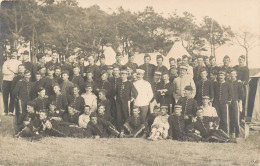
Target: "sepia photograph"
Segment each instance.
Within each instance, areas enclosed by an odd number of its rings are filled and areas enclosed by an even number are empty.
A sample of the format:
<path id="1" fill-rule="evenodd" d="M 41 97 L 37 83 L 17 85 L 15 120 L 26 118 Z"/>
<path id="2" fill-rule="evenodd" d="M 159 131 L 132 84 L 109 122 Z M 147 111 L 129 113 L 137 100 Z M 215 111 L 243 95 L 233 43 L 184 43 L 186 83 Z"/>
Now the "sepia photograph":
<path id="1" fill-rule="evenodd" d="M 100 165 L 125 166 L 154 165 L 159 166 L 176 165 L 223 165 L 260 166 L 260 0 L 252 0 L 129 0 L 1 0 L 0 5 L 0 166 L 46 166 L 53 165 L 57 166 Z"/>

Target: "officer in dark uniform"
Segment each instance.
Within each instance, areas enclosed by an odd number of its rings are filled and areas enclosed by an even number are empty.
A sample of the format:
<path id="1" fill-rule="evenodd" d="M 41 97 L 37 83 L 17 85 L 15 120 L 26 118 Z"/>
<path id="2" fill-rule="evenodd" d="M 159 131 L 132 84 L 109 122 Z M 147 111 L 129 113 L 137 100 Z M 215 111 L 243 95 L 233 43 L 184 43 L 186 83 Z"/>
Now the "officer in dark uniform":
<path id="1" fill-rule="evenodd" d="M 178 77 L 178 70 L 176 66 L 177 65 L 172 65 L 169 70 L 169 76 L 170 78 L 169 79 L 172 84 L 174 80 L 174 79 Z"/>
<path id="2" fill-rule="evenodd" d="M 167 67 L 162 64 L 163 62 L 163 56 L 159 54 L 159 55 L 156 56 L 157 64 L 156 68 L 155 66 L 155 71 L 161 71 L 159 72 L 164 73 L 168 72 L 168 71 Z"/>
<path id="3" fill-rule="evenodd" d="M 155 66 L 154 64 L 150 64 L 151 58 L 152 57 L 148 54 L 145 54 L 144 59 L 144 64 L 139 66 L 139 68 L 145 71 L 144 76 L 144 80 L 145 80 L 151 83 L 152 82 L 155 70 Z"/>
<path id="4" fill-rule="evenodd" d="M 79 95 L 79 90 L 78 86 L 75 85 L 73 88 L 73 95 L 69 95 L 68 97 L 68 101 L 69 105 L 70 105 L 75 109 L 79 111 L 81 113 L 85 112 L 84 111 L 85 101 L 83 97 Z"/>
<path id="5" fill-rule="evenodd" d="M 176 62 L 175 58 L 171 57 L 172 58 L 169 58 L 170 69 L 172 66 L 176 66 Z"/>
<path id="6" fill-rule="evenodd" d="M 225 57 L 224 55 L 223 62 L 223 66 L 222 66 L 218 69 L 221 70 L 225 72 L 226 74 L 225 78 L 227 81 L 230 80 L 229 72 L 232 68 L 230 65 L 230 58 L 227 54 Z"/>
<path id="7" fill-rule="evenodd" d="M 195 98 L 198 103 L 199 106 L 203 105 L 202 104 L 202 96 L 209 96 L 210 98 L 211 103 L 213 101 L 214 93 L 214 86 L 213 82 L 207 79 L 208 73 L 209 72 L 205 69 L 202 69 L 200 72 L 201 80 L 196 83 L 196 94 Z"/>
<path id="8" fill-rule="evenodd" d="M 65 110 L 63 111 L 67 110 L 68 102 L 67 97 L 65 95 L 61 94 L 60 89 L 60 85 L 58 83 L 54 83 L 53 86 L 53 90 L 55 94 L 54 93 L 51 97 L 50 95 L 50 102 L 54 104 L 57 110 Z"/>
<path id="9" fill-rule="evenodd" d="M 230 83 L 225 81 L 225 75 L 226 75 L 225 71 L 220 70 L 218 73 L 218 82 L 214 82 L 214 98 L 213 105 L 216 109 L 218 114 L 218 116 L 220 119 L 220 124 L 219 128 L 221 129 L 229 135 L 229 126 L 230 122 L 229 121 L 230 117 L 229 106 L 233 98 L 233 90 Z"/>
<path id="10" fill-rule="evenodd" d="M 128 62 L 124 65 L 132 69 L 133 72 L 135 72 L 138 67 L 139 66 L 135 63 L 134 62 L 135 56 L 133 52 L 130 52 L 128 56 Z"/>
<path id="11" fill-rule="evenodd" d="M 106 98 L 107 92 L 107 90 L 105 89 L 100 89 L 98 93 L 98 99 L 97 103 L 98 105 L 101 104 L 105 106 L 105 111 L 114 117 L 115 117 L 116 111 L 112 109 L 112 105 L 111 100 L 110 100 Z"/>
<path id="12" fill-rule="evenodd" d="M 37 92 L 40 87 L 43 87 L 43 80 L 42 80 L 40 72 L 36 72 L 35 75 L 35 80 L 36 81 L 32 82 L 32 100 L 33 100 L 38 97 L 38 93 Z"/>
<path id="13" fill-rule="evenodd" d="M 37 91 L 38 95 L 39 96 L 35 99 L 33 101 L 35 105 L 35 109 L 34 107 L 36 113 L 39 113 L 40 110 L 47 110 L 49 107 L 49 100 L 47 95 L 46 97 L 46 92 L 44 88 L 43 87 L 39 87 Z"/>
<path id="14" fill-rule="evenodd" d="M 136 98 L 137 96 L 137 91 L 132 82 L 129 82 L 127 79 L 127 71 L 125 70 L 121 70 L 121 79 L 118 86 L 116 88 L 116 92 L 115 94 L 116 98 L 116 102 L 117 118 L 116 116 L 118 126 L 121 131 L 122 129 L 126 119 L 129 117 L 130 113 L 129 107 L 129 102 Z"/>
<path id="15" fill-rule="evenodd" d="M 216 63 L 216 58 L 214 56 L 210 56 L 209 58 L 210 62 L 210 69 L 209 73 L 211 73 L 213 71 L 217 71 L 218 73 L 219 68 Z"/>

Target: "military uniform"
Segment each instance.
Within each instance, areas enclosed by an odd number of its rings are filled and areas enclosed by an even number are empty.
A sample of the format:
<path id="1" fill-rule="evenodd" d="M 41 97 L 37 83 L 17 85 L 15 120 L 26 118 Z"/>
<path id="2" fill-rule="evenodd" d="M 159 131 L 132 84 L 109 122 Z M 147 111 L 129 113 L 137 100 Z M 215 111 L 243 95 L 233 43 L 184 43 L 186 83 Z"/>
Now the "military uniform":
<path id="1" fill-rule="evenodd" d="M 186 139 L 185 127 L 185 123 L 183 115 L 179 116 L 175 115 L 170 115 L 168 119 L 169 125 L 170 126 L 169 129 L 168 134 L 170 138 L 182 141 Z"/>
<path id="2" fill-rule="evenodd" d="M 145 71 L 144 76 L 143 78 L 145 78 L 143 79 L 151 83 L 152 82 L 155 70 L 156 66 L 155 68 L 155 65 L 151 64 L 142 64 L 144 65 L 140 65 L 139 68 L 140 69 L 141 69 Z"/>
<path id="3" fill-rule="evenodd" d="M 50 97 L 51 104 L 52 102 L 56 107 L 57 110 L 66 110 L 66 109 L 68 105 L 68 101 L 66 96 L 62 94 L 56 95 L 58 94 L 55 94 L 51 96 Z"/>
<path id="4" fill-rule="evenodd" d="M 99 81 L 100 79 L 99 74 L 99 70 L 97 65 L 95 64 L 87 66 L 86 65 L 85 71 L 87 74 L 87 71 L 93 73 L 93 80 L 95 81 Z"/>
<path id="5" fill-rule="evenodd" d="M 141 134 L 145 134 L 144 133 L 147 129 L 146 130 L 147 125 L 146 127 L 146 122 L 144 122 L 141 116 L 136 116 L 138 117 L 133 116 L 129 116 L 131 117 L 128 117 L 124 125 L 124 126 L 130 134 L 132 134 L 136 137 L 140 136 Z"/>
<path id="6" fill-rule="evenodd" d="M 196 83 L 201 80 L 201 75 L 200 77 L 201 70 L 205 69 L 205 67 L 203 66 L 196 66 L 193 70 L 193 79 L 195 83 Z"/>
<path id="7" fill-rule="evenodd" d="M 79 96 L 75 97 L 74 95 L 70 95 L 69 97 L 68 95 L 68 102 L 70 106 L 71 104 L 73 108 L 79 111 L 81 112 L 79 113 L 83 113 L 84 111 L 85 101 L 83 97 L 81 96 Z"/>
<path id="8" fill-rule="evenodd" d="M 204 80 L 201 80 L 197 82 L 196 87 L 196 94 L 195 98 L 197 101 L 199 106 L 203 105 L 202 104 L 202 96 L 209 96 L 211 101 L 213 101 L 214 95 L 214 83 L 212 81 L 208 80 L 202 81 Z"/>
<path id="9" fill-rule="evenodd" d="M 185 125 L 188 125 L 190 122 L 191 124 L 192 118 L 196 116 L 196 112 L 198 108 L 197 101 L 194 99 L 192 98 L 182 97 L 178 100 L 177 104 L 182 106 L 182 114 L 183 116 L 187 116 L 190 118 L 185 120 Z"/>
<path id="10" fill-rule="evenodd" d="M 79 75 L 77 76 L 73 76 L 72 80 L 71 81 L 71 82 L 79 87 L 79 94 L 82 94 L 83 93 L 85 89 L 84 90 L 85 86 L 84 79 Z"/>
<path id="11" fill-rule="evenodd" d="M 46 77 L 42 79 L 42 85 L 43 83 L 42 87 L 46 90 L 46 95 L 49 97 L 54 94 L 53 88 L 53 84 L 58 82 L 54 82 L 57 81 L 53 78 L 51 78 L 47 76 L 48 77 Z"/>
<path id="12" fill-rule="evenodd" d="M 138 65 L 136 63 L 128 62 L 125 64 L 125 66 L 130 68 L 135 72 L 138 67 Z"/>
<path id="13" fill-rule="evenodd" d="M 106 97 L 110 99 L 112 98 L 112 86 L 110 82 L 106 81 L 100 81 L 98 85 L 97 86 L 98 89 L 105 89 L 107 93 L 106 92 Z"/>
<path id="14" fill-rule="evenodd" d="M 40 87 L 43 87 L 43 80 L 41 79 L 38 81 L 32 82 L 32 99 L 36 99 L 38 97 L 38 93 L 37 92 Z"/>
<path id="15" fill-rule="evenodd" d="M 158 90 L 167 90 L 166 93 L 165 91 L 163 96 L 162 93 L 159 93 L 159 101 L 160 105 L 162 105 L 166 104 L 168 107 L 168 113 L 171 114 L 170 109 L 170 105 L 172 105 L 172 107 L 175 103 L 173 96 L 173 84 L 170 82 L 165 84 L 163 81 L 159 84 Z"/>
<path id="16" fill-rule="evenodd" d="M 153 99 L 155 99 L 158 104 L 160 99 L 160 95 L 159 91 L 158 91 L 161 85 L 160 86 L 161 82 L 160 81 L 158 82 L 153 81 L 151 84 L 151 85 L 153 92 L 154 96 Z"/>
<path id="17" fill-rule="evenodd" d="M 64 81 L 62 82 L 60 88 L 61 86 L 61 93 L 66 96 L 68 97 L 68 96 L 72 94 L 72 89 L 74 86 L 74 84 L 70 81 Z"/>
<path id="18" fill-rule="evenodd" d="M 35 108 L 34 108 L 36 113 L 39 113 L 40 110 L 45 110 L 49 108 L 49 100 L 50 99 L 46 98 L 37 97 L 37 98 L 32 101 L 35 103 Z"/>
<path id="19" fill-rule="evenodd" d="M 153 71 L 158 71 L 162 73 L 168 73 L 168 68 L 166 66 L 162 65 L 160 66 L 155 66 L 155 70 Z"/>

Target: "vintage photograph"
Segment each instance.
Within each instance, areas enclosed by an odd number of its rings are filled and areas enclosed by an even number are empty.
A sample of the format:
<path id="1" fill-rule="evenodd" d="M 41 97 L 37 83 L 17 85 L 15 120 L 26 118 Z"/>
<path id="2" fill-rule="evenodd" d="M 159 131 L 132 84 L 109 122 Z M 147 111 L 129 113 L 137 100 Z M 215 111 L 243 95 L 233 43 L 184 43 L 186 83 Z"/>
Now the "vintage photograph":
<path id="1" fill-rule="evenodd" d="M 117 166 L 132 165 L 211 165 L 260 165 L 260 0 L 142 0 L 2 0 L 0 5 L 0 166 L 13 165 L 21 166 L 52 165 L 113 165 Z"/>

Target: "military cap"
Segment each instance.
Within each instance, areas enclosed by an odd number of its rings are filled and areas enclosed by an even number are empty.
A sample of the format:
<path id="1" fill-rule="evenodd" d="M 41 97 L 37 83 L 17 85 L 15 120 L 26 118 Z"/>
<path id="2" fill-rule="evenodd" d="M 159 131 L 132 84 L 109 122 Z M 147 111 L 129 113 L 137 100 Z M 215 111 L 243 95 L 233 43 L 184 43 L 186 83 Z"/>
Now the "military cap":
<path id="1" fill-rule="evenodd" d="M 84 107 L 87 107 L 91 108 L 90 105 L 84 105 Z"/>
<path id="2" fill-rule="evenodd" d="M 161 59 L 159 58 L 163 59 L 163 56 L 160 54 L 156 56 L 156 59 Z"/>
<path id="3" fill-rule="evenodd" d="M 214 71 L 214 69 L 209 72 L 212 74 L 217 75 L 218 71 L 215 69 Z"/>
<path id="4" fill-rule="evenodd" d="M 22 54 L 25 55 L 29 55 L 29 51 L 25 50 Z"/>
<path id="5" fill-rule="evenodd" d="M 98 108 L 102 106 L 105 107 L 105 104 L 101 103 L 99 103 L 98 106 Z"/>
<path id="6" fill-rule="evenodd" d="M 64 70 L 62 73 L 62 74 L 66 74 L 69 75 L 69 71 L 68 70 Z"/>
<path id="7" fill-rule="evenodd" d="M 144 56 L 144 58 L 149 57 L 151 60 L 151 56 L 150 55 L 146 53 Z"/>
<path id="8" fill-rule="evenodd" d="M 177 61 L 178 62 L 182 61 L 182 59 L 180 58 L 178 58 Z"/>
<path id="9" fill-rule="evenodd" d="M 162 109 L 163 108 L 168 109 L 168 106 L 164 104 L 163 105 L 162 104 L 160 108 Z"/>
<path id="10" fill-rule="evenodd" d="M 139 109 L 139 107 L 135 105 L 134 104 L 133 109 Z"/>
<path id="11" fill-rule="evenodd" d="M 102 54 L 98 57 L 101 59 L 105 59 L 105 55 L 103 54 Z"/>
<path id="12" fill-rule="evenodd" d="M 169 72 L 167 71 L 165 71 L 161 74 L 164 75 L 169 75 Z"/>
<path id="13" fill-rule="evenodd" d="M 189 85 L 184 88 L 184 89 L 188 91 L 192 91 L 193 89 L 193 87 Z"/>
<path id="14" fill-rule="evenodd" d="M 86 73 L 92 73 L 92 74 L 94 73 L 90 70 L 86 70 Z"/>
<path id="15" fill-rule="evenodd" d="M 112 70 L 113 68 L 113 66 L 112 65 L 108 65 L 107 67 L 108 71 L 109 69 Z"/>
<path id="16" fill-rule="evenodd" d="M 100 90 L 97 92 L 102 93 L 105 95 L 107 94 L 107 90 L 105 89 L 98 89 Z"/>
<path id="17" fill-rule="evenodd" d="M 182 66 L 181 64 L 180 69 L 184 69 L 187 70 L 187 67 L 183 65 Z"/>
<path id="18" fill-rule="evenodd" d="M 24 73 L 24 75 L 29 74 L 30 74 L 32 73 L 28 70 L 25 70 Z"/>
<path id="19" fill-rule="evenodd" d="M 81 67 L 77 64 L 73 64 L 73 68 L 79 68 Z"/>
<path id="20" fill-rule="evenodd" d="M 246 56 L 244 55 L 240 55 L 239 58 L 246 59 Z"/>
<path id="21" fill-rule="evenodd" d="M 237 70 L 233 68 L 232 67 L 229 71 L 228 69 L 228 73 L 231 73 L 235 71 L 236 73 L 237 71 Z"/>
<path id="22" fill-rule="evenodd" d="M 39 66 L 39 70 L 40 70 L 42 69 L 47 67 L 43 66 Z"/>
<path id="23" fill-rule="evenodd" d="M 107 71 L 103 70 L 101 73 L 101 77 L 103 74 L 108 74 Z"/>
<path id="24" fill-rule="evenodd" d="M 40 75 L 42 74 L 38 71 L 34 74 L 36 75 Z"/>
<path id="25" fill-rule="evenodd" d="M 54 70 L 60 69 L 61 71 L 61 67 L 60 66 L 56 66 L 56 69 Z"/>
<path id="26" fill-rule="evenodd" d="M 170 59 L 169 57 L 169 62 L 174 61 L 176 60 L 172 57 Z"/>
<path id="27" fill-rule="evenodd" d="M 31 101 L 27 102 L 27 105 L 33 107 L 37 106 L 36 105 L 35 103 L 36 102 Z"/>
<path id="28" fill-rule="evenodd" d="M 97 113 L 96 112 L 92 112 L 90 115 L 90 118 L 95 117 L 97 117 Z"/>
<path id="29" fill-rule="evenodd" d="M 39 59 L 40 59 L 45 56 L 43 53 L 37 53 L 36 57 Z"/>
<path id="30" fill-rule="evenodd" d="M 160 108 L 157 104 L 156 106 L 155 104 L 154 109 L 160 109 Z"/>
<path id="31" fill-rule="evenodd" d="M 55 106 L 56 108 L 56 105 L 54 101 L 53 101 L 49 104 Z"/>
<path id="32" fill-rule="evenodd" d="M 226 72 L 222 70 L 221 70 L 217 72 L 219 73 L 217 74 L 224 74 L 225 76 Z"/>
<path id="33" fill-rule="evenodd" d="M 184 55 L 183 54 L 182 59 L 189 58 L 187 55 Z"/>
<path id="34" fill-rule="evenodd" d="M 48 111 L 46 109 L 42 109 L 38 111 L 40 112 L 38 113 L 44 113 L 48 115 Z"/>
<path id="35" fill-rule="evenodd" d="M 207 69 L 205 67 L 201 67 L 203 68 L 200 70 L 200 73 L 206 71 L 207 73 Z"/>
<path id="36" fill-rule="evenodd" d="M 210 97 L 208 96 L 202 96 L 202 99 L 210 99 Z"/>
<path id="37" fill-rule="evenodd" d="M 42 87 L 39 87 L 37 90 L 38 93 L 44 90 L 46 90 Z"/>
<path id="38" fill-rule="evenodd" d="M 182 105 L 177 104 L 173 107 L 176 108 L 182 108 Z"/>
<path id="39" fill-rule="evenodd" d="M 92 84 L 90 83 L 88 83 L 84 85 L 86 86 L 84 87 L 88 88 L 92 88 Z"/>
<path id="40" fill-rule="evenodd" d="M 136 69 L 136 73 L 140 73 L 143 74 L 146 72 L 144 70 L 140 69 Z"/>
<path id="41" fill-rule="evenodd" d="M 162 75 L 162 72 L 158 71 L 154 71 L 156 72 L 153 74 L 160 76 Z"/>
<path id="42" fill-rule="evenodd" d="M 176 65 L 173 65 L 169 68 L 172 69 L 176 69 L 177 68 Z"/>

